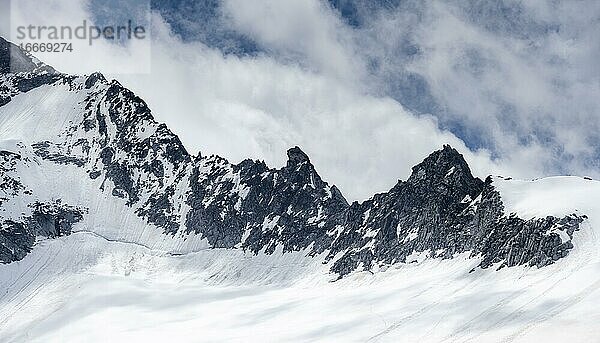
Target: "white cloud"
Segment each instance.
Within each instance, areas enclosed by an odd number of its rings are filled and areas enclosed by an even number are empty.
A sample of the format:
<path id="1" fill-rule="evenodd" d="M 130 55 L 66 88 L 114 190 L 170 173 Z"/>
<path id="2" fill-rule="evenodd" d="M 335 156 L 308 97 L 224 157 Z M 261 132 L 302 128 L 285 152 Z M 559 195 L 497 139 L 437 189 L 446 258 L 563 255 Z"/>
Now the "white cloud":
<path id="1" fill-rule="evenodd" d="M 513 1 L 493 2 L 431 1 L 420 3 L 418 10 L 408 10 L 404 7 L 397 11 L 373 18 L 368 28 L 359 33 L 358 43 L 370 48 L 368 54 L 375 57 L 381 65 L 382 74 L 397 73 L 408 70 L 424 77 L 440 107 L 434 114 L 443 122 L 459 123 L 472 132 L 475 137 L 494 149 L 503 161 L 522 171 L 519 176 L 545 175 L 559 173 L 589 174 L 599 177 L 600 81 L 597 59 L 600 47 L 597 35 L 600 30 L 600 6 L 597 1 L 517 2 Z M 407 38 L 419 46 L 420 54 L 405 61 L 395 57 L 398 42 Z M 506 18 L 503 5 L 515 9 Z M 487 9 L 474 8 L 482 3 Z"/>
<path id="2" fill-rule="evenodd" d="M 273 0 L 252 1 L 240 0 L 224 0 L 225 15 L 233 27 L 249 36 L 262 45 L 289 59 L 304 62 L 304 67 L 311 68 L 320 73 L 346 80 L 359 81 L 362 75 L 362 63 L 359 59 L 361 55 L 355 54 L 350 43 L 351 32 L 338 17 L 332 9 L 323 2 L 314 0 L 289 0 L 285 1 Z"/>
<path id="3" fill-rule="evenodd" d="M 337 184 L 350 200 L 366 198 L 376 192 L 388 190 L 399 178 L 407 178 L 412 166 L 443 144 L 449 143 L 463 152 L 477 174 L 482 177 L 490 173 L 526 177 L 540 176 L 554 154 L 537 141 L 527 145 L 520 144 L 516 132 L 507 132 L 497 115 L 496 97 L 515 106 L 518 130 L 527 130 L 545 117 L 543 111 L 560 105 L 560 100 L 551 99 L 557 91 L 549 85 L 558 71 L 551 75 L 540 72 L 544 65 L 530 65 L 531 59 L 522 60 L 527 48 L 514 42 L 500 41 L 445 12 L 445 7 L 432 7 L 427 14 L 436 19 L 414 29 L 415 37 L 422 39 L 427 49 L 423 59 L 401 65 L 426 75 L 434 93 L 462 122 L 481 127 L 503 154 L 500 160 L 492 161 L 488 151 L 470 152 L 454 134 L 440 130 L 435 116 L 415 116 L 391 98 L 373 95 L 379 93 L 378 84 L 366 73 L 365 56 L 378 55 L 385 68 L 396 68 L 385 53 L 374 51 L 378 42 L 360 43 L 361 32 L 352 32 L 328 7 L 317 1 L 287 1 L 236 2 L 226 1 L 226 12 L 231 25 L 249 35 L 272 53 L 249 57 L 226 56 L 198 42 L 184 42 L 173 36 L 168 27 L 156 13 L 153 18 L 151 74 L 143 75 L 113 75 L 148 102 L 158 120 L 166 122 L 191 152 L 216 153 L 237 162 L 245 158 L 265 159 L 273 167 L 284 165 L 286 148 L 299 145 L 308 153 L 319 171 L 327 181 Z M 118 52 L 121 47 L 106 44 L 102 54 L 89 61 L 50 60 L 60 71 L 77 72 L 74 66 L 95 70 L 94 65 L 121 63 Z M 469 75 L 459 70 L 467 47 L 472 47 L 489 62 L 480 75 Z M 383 42 L 399 38 L 393 31 L 398 18 L 388 16 L 367 33 L 378 35 Z M 53 1 L 81 12 L 56 12 L 57 21 L 62 13 L 67 19 L 87 14 L 82 6 L 78 8 L 73 2 Z M 586 151 L 585 135 L 578 139 L 558 137 L 569 143 L 568 151 Z M 554 131 L 564 135 L 578 135 L 577 125 L 568 126 L 559 118 L 559 123 L 566 129 Z M 570 84 L 567 91 L 579 98 L 586 88 L 583 82 L 580 89 Z M 588 107 L 593 110 L 597 103 L 589 98 Z M 358 54 L 366 46 L 370 53 Z M 551 45 L 558 49 L 564 41 Z M 133 46 L 130 53 L 139 53 Z"/>
<path id="4" fill-rule="evenodd" d="M 270 166 L 282 166 L 285 162 L 287 148 L 298 144 L 306 151 L 324 178 L 338 185 L 350 199 L 365 199 L 375 192 L 388 190 L 399 178 L 407 178 L 412 166 L 445 143 L 450 143 L 464 152 L 482 176 L 499 166 L 493 166 L 485 152 L 476 155 L 469 152 L 461 141 L 449 133 L 440 131 L 433 116 L 418 118 L 404 110 L 400 104 L 388 98 L 377 98 L 363 94 L 336 78 L 308 71 L 296 65 L 285 65 L 265 56 L 251 58 L 230 56 L 224 57 L 218 52 L 197 44 L 186 44 L 167 36 L 167 31 L 155 30 L 155 41 L 153 47 L 153 72 L 147 76 L 120 77 L 126 85 L 143 95 L 159 120 L 166 121 L 192 151 L 199 149 L 204 154 L 217 153 L 235 162 L 248 158 L 265 159 Z"/>

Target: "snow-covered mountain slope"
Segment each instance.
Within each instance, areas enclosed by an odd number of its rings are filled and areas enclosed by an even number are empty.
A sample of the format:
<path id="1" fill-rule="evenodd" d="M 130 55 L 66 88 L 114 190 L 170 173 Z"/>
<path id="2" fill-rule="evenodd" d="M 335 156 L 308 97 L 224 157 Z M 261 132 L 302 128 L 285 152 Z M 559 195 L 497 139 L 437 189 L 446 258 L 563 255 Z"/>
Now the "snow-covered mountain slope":
<path id="1" fill-rule="evenodd" d="M 298 147 L 288 150 L 288 164 L 280 169 L 270 169 L 263 162 L 246 160 L 236 166 L 217 156 L 204 157 L 188 155 L 178 138 L 163 125 L 156 123 L 143 101 L 114 81 L 108 83 L 99 73 L 86 77 L 61 76 L 52 82 L 13 96 L 10 102 L 0 108 L 0 132 L 11 142 L 17 141 L 23 148 L 13 152 L 33 161 L 19 175 L 26 186 L 33 190 L 34 197 L 47 202 L 60 201 L 95 212 L 84 216 L 85 229 L 116 239 L 153 232 L 136 243 L 147 245 L 161 236 L 163 241 L 174 236 L 200 236 L 205 242 L 200 246 L 220 248 L 240 247 L 255 253 L 262 251 L 269 253 L 280 247 L 285 251 L 296 251 L 309 248 L 313 256 L 327 252 L 326 261 L 331 263 L 331 271 L 341 275 L 405 261 L 414 252 L 428 251 L 433 256 L 448 258 L 466 251 L 483 257 L 482 268 L 497 263 L 509 266 L 523 264 L 543 266 L 565 256 L 572 247 L 571 237 L 584 217 L 568 214 L 558 217 L 537 217 L 526 221 L 515 216 L 505 217 L 500 199 L 490 179 L 485 182 L 473 177 L 465 161 L 457 151 L 448 146 L 434 153 L 413 169 L 413 174 L 406 182 L 400 181 L 390 192 L 376 195 L 365 203 L 348 205 L 338 189 L 322 180 L 306 155 Z M 105 222 L 104 208 L 111 208 L 111 213 L 128 213 L 126 222 L 117 221 L 109 228 L 85 224 L 96 219 Z M 172 239 L 174 246 L 181 239 Z"/>
<path id="2" fill-rule="evenodd" d="M 295 253 L 252 256 L 237 249 L 210 249 L 186 255 L 174 256 L 134 244 L 108 241 L 88 233 L 78 233 L 41 242 L 26 259 L 3 266 L 0 287 L 6 291 L 0 300 L 0 336 L 4 341 L 39 342 L 90 341 L 181 341 L 188 342 L 297 341 L 450 342 L 504 342 L 558 341 L 591 342 L 597 340 L 599 314 L 595 306 L 600 300 L 600 262 L 596 248 L 598 243 L 592 228 L 584 227 L 579 237 L 584 244 L 578 245 L 569 256 L 543 268 L 516 267 L 493 271 L 479 269 L 471 273 L 466 271 L 477 266 L 477 261 L 464 255 L 447 260 L 422 257 L 416 263 L 398 264 L 384 271 L 354 273 L 339 281 L 329 282 L 327 267 L 300 253 Z"/>
<path id="3" fill-rule="evenodd" d="M 473 176 L 461 153 L 446 145 L 423 160 L 406 181 L 399 181 L 389 192 L 378 194 L 365 202 L 348 204 L 339 189 L 323 180 L 306 154 L 299 147 L 290 148 L 286 166 L 271 169 L 261 161 L 246 160 L 236 165 L 218 156 L 192 156 L 167 126 L 156 122 L 144 101 L 115 81 L 108 81 L 100 74 L 72 76 L 59 73 L 0 41 L 0 263 L 0 340 L 75 340 L 93 331 L 96 340 L 177 337 L 190 341 L 262 339 L 267 333 L 272 340 L 413 340 L 526 339 L 553 332 L 546 325 L 571 326 L 572 317 L 587 316 L 570 333 L 576 338 L 593 338 L 598 274 L 599 182 L 575 177 L 520 181 L 489 177 L 484 181 Z M 16 52 L 19 69 L 8 68 Z"/>

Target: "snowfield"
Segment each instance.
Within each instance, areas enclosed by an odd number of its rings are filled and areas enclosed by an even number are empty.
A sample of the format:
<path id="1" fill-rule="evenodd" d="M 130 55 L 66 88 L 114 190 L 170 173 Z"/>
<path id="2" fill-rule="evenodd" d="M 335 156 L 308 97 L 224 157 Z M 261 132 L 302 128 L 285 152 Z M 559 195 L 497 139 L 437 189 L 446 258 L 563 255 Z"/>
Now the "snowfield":
<path id="1" fill-rule="evenodd" d="M 590 216 L 574 237 L 575 247 L 567 257 L 543 268 L 518 267 L 469 271 L 477 265 L 477 260 L 461 256 L 448 260 L 417 258 L 415 263 L 397 265 L 374 273 L 362 272 L 334 282 L 319 258 L 308 258 L 301 253 L 250 256 L 238 250 L 200 249 L 194 252 L 176 254 L 130 242 L 126 243 L 104 238 L 100 234 L 83 231 L 82 223 L 73 235 L 53 240 L 42 240 L 24 260 L 0 267 L 0 340 L 9 342 L 126 341 L 242 342 L 253 341 L 281 341 L 464 342 L 591 342 L 599 340 L 600 324 L 600 240 L 596 197 L 600 194 L 600 182 L 573 177 L 543 179 L 531 182 L 495 179 L 508 208 L 523 215 L 571 213 L 575 210 Z"/>

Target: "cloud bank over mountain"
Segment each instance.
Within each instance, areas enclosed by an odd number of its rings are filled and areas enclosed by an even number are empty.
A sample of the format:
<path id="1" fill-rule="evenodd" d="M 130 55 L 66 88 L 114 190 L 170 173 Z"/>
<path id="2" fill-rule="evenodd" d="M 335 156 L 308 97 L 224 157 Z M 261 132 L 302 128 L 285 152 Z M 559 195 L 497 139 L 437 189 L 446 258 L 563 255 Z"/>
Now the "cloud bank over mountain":
<path id="1" fill-rule="evenodd" d="M 478 176 L 492 173 L 526 178 L 557 174 L 586 174 L 597 177 L 600 158 L 600 83 L 596 60 L 600 47 L 594 34 L 600 31 L 600 6 L 594 2 L 576 2 L 384 1 L 223 1 L 182 1 L 152 2 L 152 33 L 151 73 L 140 75 L 112 75 L 147 100 L 156 117 L 169 125 L 192 151 L 220 154 L 234 161 L 249 157 L 267 160 L 270 165 L 284 165 L 286 148 L 299 144 L 310 155 L 324 178 L 337 183 L 349 199 L 361 199 L 390 187 L 399 178 L 407 178 L 411 166 L 447 142 L 462 151 Z M 47 2 L 20 1 L 12 22 L 37 22 L 110 21 L 111 13 L 119 13 L 119 2 L 76 2 L 55 0 Z M 123 55 L 140 53 L 139 47 L 104 43 L 106 53 L 83 61 L 72 61 L 60 54 L 47 62 L 62 71 L 71 72 L 74 66 L 90 73 L 103 63 L 121 64 Z M 64 15 L 53 18 L 29 18 L 32 14 L 50 11 Z M 27 11 L 28 6 L 47 7 L 47 11 Z"/>

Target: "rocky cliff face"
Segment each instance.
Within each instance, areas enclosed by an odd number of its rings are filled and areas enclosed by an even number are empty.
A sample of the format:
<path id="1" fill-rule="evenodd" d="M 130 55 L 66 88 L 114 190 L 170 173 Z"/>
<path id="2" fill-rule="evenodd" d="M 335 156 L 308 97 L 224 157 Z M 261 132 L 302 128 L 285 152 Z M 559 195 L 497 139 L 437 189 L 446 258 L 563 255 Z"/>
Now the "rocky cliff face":
<path id="1" fill-rule="evenodd" d="M 21 176 L 44 161 L 58 168 L 78 168 L 99 185 L 94 196 L 119 198 L 150 226 L 156 226 L 167 236 L 199 234 L 214 248 L 239 248 L 254 253 L 272 253 L 279 247 L 285 252 L 305 250 L 312 256 L 324 256 L 332 271 L 341 276 L 357 270 L 367 270 L 396 263 L 411 262 L 416 253 L 439 258 L 450 258 L 465 251 L 481 259 L 480 268 L 527 265 L 543 266 L 565 256 L 573 246 L 571 239 L 585 217 L 545 218 L 525 220 L 504 212 L 501 197 L 495 189 L 491 177 L 484 181 L 473 176 L 462 155 L 448 145 L 433 153 L 413 169 L 412 175 L 405 181 L 399 181 L 389 192 L 378 194 L 365 202 L 348 204 L 338 188 L 323 181 L 308 157 L 298 146 L 288 150 L 288 163 L 280 169 L 269 168 L 264 162 L 247 160 L 235 165 L 218 156 L 191 156 L 178 139 L 165 125 L 156 122 L 145 102 L 115 81 L 107 81 L 101 74 L 79 77 L 61 74 L 20 52 L 17 56 L 19 68 L 10 68 L 14 53 L 2 39 L 0 48 L 0 109 L 16 97 L 26 97 L 31 90 L 46 87 L 60 88 L 66 97 L 81 98 L 75 109 L 75 116 L 56 132 L 26 144 L 21 141 L 19 151 L 0 150 L 0 261 L 6 263 L 22 259 L 33 246 L 37 237 L 52 237 L 69 234 L 74 224 L 87 215 L 86 210 L 76 203 L 66 204 L 56 197 L 51 201 L 40 201 L 39 193 L 48 191 L 32 188 L 24 184 Z"/>

